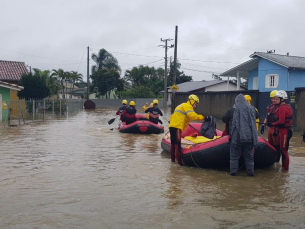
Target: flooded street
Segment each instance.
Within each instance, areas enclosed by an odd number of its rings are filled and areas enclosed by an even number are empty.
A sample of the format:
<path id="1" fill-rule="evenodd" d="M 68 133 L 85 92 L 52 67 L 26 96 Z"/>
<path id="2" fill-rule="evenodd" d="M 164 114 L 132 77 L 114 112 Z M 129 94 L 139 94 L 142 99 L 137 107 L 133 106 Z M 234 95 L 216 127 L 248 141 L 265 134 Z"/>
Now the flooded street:
<path id="1" fill-rule="evenodd" d="M 0 128 L 0 189 L 1 195 L 0 228 L 33 228 L 37 229 L 54 228 L 84 228 L 88 229 L 105 228 L 225 228 L 305 228 L 305 143 L 301 144 L 301 133 L 295 133 L 291 140 L 290 157 L 290 169 L 288 173 L 281 171 L 281 164 L 277 163 L 272 167 L 255 171 L 255 178 L 247 177 L 245 171 L 240 171 L 236 177 L 231 177 L 227 170 L 206 170 L 178 165 L 170 162 L 169 154 L 162 151 L 160 144 L 163 135 L 140 135 L 119 133 L 117 129 L 111 130 L 117 123 L 109 126 L 107 122 L 114 117 L 115 107 L 90 111 L 83 111 L 72 117 L 43 123 L 34 123 L 12 128 Z M 169 109 L 164 113 L 167 120 L 169 117 Z M 224 125 L 219 123 L 218 129 L 223 129 Z M 162 120 L 165 125 L 167 131 L 167 123 Z"/>

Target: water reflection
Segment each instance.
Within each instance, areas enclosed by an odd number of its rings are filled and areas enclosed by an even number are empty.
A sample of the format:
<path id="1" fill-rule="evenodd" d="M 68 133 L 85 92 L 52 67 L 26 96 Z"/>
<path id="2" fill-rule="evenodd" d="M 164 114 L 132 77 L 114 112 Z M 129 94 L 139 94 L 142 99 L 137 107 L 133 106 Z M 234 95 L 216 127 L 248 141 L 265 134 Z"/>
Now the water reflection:
<path id="1" fill-rule="evenodd" d="M 236 177 L 230 177 L 227 170 L 206 170 L 178 165 L 170 161 L 169 153 L 162 152 L 160 144 L 163 135 L 146 135 L 124 134 L 108 125 L 108 121 L 114 117 L 115 108 L 106 108 L 93 111 L 85 111 L 69 118 L 43 123 L 35 123 L 16 128 L 0 128 L 1 149 L 0 154 L 0 187 L 1 195 L 0 228 L 203 228 L 240 228 L 303 228 L 305 224 L 302 213 L 305 212 L 305 151 L 296 132 L 291 142 L 291 164 L 289 173 L 282 172 L 280 163 L 266 169 L 256 170 L 255 177 L 251 178 L 242 173 Z M 169 117 L 168 110 L 164 114 Z M 221 123 L 217 126 L 221 129 Z"/>

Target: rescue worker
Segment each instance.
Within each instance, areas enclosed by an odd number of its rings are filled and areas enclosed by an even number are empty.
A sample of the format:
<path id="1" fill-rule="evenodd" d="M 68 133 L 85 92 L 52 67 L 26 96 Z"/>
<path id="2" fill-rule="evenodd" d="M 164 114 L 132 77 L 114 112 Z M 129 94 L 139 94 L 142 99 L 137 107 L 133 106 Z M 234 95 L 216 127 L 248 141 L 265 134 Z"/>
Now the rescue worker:
<path id="1" fill-rule="evenodd" d="M 149 108 L 148 103 L 147 101 L 146 103 L 142 108 L 145 113 L 145 110 Z"/>
<path id="2" fill-rule="evenodd" d="M 261 133 L 262 134 L 263 134 L 266 127 L 266 123 L 269 122 L 275 122 L 274 116 L 275 111 L 278 106 L 274 97 L 278 90 L 273 90 L 272 92 L 271 90 L 270 97 L 272 102 L 268 107 L 267 105 L 266 112 L 267 114 L 263 124 L 260 131 Z M 280 151 L 279 140 L 279 136 L 273 136 L 274 134 L 276 135 L 274 127 L 269 127 L 268 130 L 268 142 L 277 150 L 278 154 L 277 162 L 279 162 L 281 154 Z"/>
<path id="3" fill-rule="evenodd" d="M 181 134 L 189 124 L 191 120 L 203 120 L 205 116 L 199 115 L 194 111 L 194 107 L 195 109 L 199 103 L 199 99 L 196 95 L 192 94 L 188 97 L 188 101 L 179 105 L 175 108 L 174 112 L 170 117 L 169 121 L 170 121 L 169 127 L 171 142 L 170 155 L 171 153 L 171 161 L 175 163 L 175 157 L 176 155 L 177 159 L 179 165 L 184 165 L 182 164 L 181 149 Z M 208 118 L 207 116 L 206 119 Z"/>
<path id="4" fill-rule="evenodd" d="M 126 110 L 127 106 L 127 100 L 123 100 L 122 102 L 122 106 L 120 107 L 116 113 L 116 115 L 120 115 L 120 120 L 122 120 L 122 113 Z"/>
<path id="5" fill-rule="evenodd" d="M 127 107 L 125 111 L 122 114 L 122 121 L 127 123 L 125 124 L 127 125 L 135 121 L 136 121 L 136 117 L 135 115 L 137 111 L 135 107 L 135 105 L 136 105 L 134 101 L 132 101 L 129 103 L 129 107 Z"/>
<path id="6" fill-rule="evenodd" d="M 159 116 L 161 115 L 162 117 L 163 115 L 162 111 L 158 108 L 158 100 L 156 99 L 154 100 L 153 101 L 153 107 L 149 107 L 149 108 L 145 110 L 145 113 L 149 113 L 149 116 L 148 120 L 156 124 L 158 124 L 159 121 L 162 125 L 163 124 L 161 120 L 159 120 Z"/>
<path id="7" fill-rule="evenodd" d="M 246 100 L 249 104 L 250 106 L 251 104 L 252 99 L 250 95 L 244 95 L 244 96 Z M 260 121 L 258 117 L 256 120 L 256 124 L 257 132 L 259 129 L 259 121 Z M 257 112 L 258 112 L 257 108 L 256 108 L 253 106 Z"/>
<path id="8" fill-rule="evenodd" d="M 233 113 L 233 117 L 229 132 L 230 136 L 230 176 L 236 176 L 239 168 L 239 160 L 242 152 L 245 160 L 245 164 L 246 170 L 248 176 L 254 176 L 254 148 L 258 142 L 258 136 L 256 128 L 256 119 L 258 116 L 256 111 L 253 106 L 249 105 L 245 98 L 241 93 L 235 98 L 235 108 Z"/>
<path id="9" fill-rule="evenodd" d="M 146 118 L 149 119 L 149 112 L 147 112 Z M 153 103 L 151 103 L 149 107 L 149 108 L 153 107 Z"/>
<path id="10" fill-rule="evenodd" d="M 289 170 L 289 154 L 288 156 L 289 141 L 292 135 L 292 132 L 291 127 L 293 123 L 293 111 L 290 105 L 285 103 L 285 100 L 289 99 L 288 98 L 287 93 L 282 90 L 277 91 L 274 96 L 275 102 L 275 104 L 279 106 L 275 109 L 274 121 L 276 122 L 267 122 L 267 126 L 270 127 L 275 127 L 275 134 L 276 134 L 278 130 L 280 150 L 282 155 L 282 166 L 285 172 Z"/>

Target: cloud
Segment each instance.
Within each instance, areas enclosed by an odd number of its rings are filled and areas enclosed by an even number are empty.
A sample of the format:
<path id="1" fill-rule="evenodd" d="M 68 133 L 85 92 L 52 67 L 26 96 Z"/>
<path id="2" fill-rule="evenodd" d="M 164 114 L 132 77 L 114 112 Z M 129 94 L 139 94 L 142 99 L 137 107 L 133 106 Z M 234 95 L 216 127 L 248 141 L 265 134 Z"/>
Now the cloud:
<path id="1" fill-rule="evenodd" d="M 86 49 L 89 45 L 91 52 L 97 53 L 99 49 L 104 48 L 113 54 L 118 60 L 123 70 L 148 63 L 152 66 L 158 67 L 163 66 L 164 48 L 158 46 L 165 44 L 159 38 L 175 38 L 175 25 L 178 25 L 178 58 L 182 65 L 183 71 L 188 75 L 192 75 L 194 80 L 211 80 L 212 73 L 221 73 L 247 60 L 254 51 L 276 50 L 276 53 L 305 56 L 305 50 L 303 46 L 304 32 L 300 25 L 304 20 L 303 10 L 305 2 L 300 0 L 272 0 L 268 1 L 260 0 L 256 1 L 234 0 L 228 1 L 224 0 L 208 1 L 199 0 L 181 1 L 140 0 L 120 1 L 93 0 L 89 1 L 56 0 L 50 1 L 32 0 L 28 1 L 17 0 L 3 2 L 1 15 L 0 60 L 22 61 L 34 68 L 47 69 L 62 68 L 67 71 L 73 70 L 81 72 L 85 77 L 87 73 L 86 60 L 87 56 Z M 174 56 L 174 49 L 168 49 L 168 57 Z"/>

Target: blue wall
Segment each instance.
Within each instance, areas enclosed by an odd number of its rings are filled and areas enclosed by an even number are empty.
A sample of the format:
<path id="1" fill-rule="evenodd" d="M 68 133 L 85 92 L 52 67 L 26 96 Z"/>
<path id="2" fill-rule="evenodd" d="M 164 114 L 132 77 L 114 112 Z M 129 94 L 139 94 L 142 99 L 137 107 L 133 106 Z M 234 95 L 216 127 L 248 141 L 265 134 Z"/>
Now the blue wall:
<path id="1" fill-rule="evenodd" d="M 260 58 L 259 65 L 258 70 L 259 68 L 259 72 L 258 88 L 260 92 L 269 92 L 273 90 L 287 90 L 287 77 L 288 73 L 287 68 L 262 58 Z M 279 76 L 279 81 L 278 88 L 265 88 L 265 76 L 269 74 L 278 74 Z"/>
<path id="2" fill-rule="evenodd" d="M 258 69 L 253 69 L 255 70 L 249 71 L 249 73 L 248 86 L 248 90 L 253 90 L 253 79 L 254 77 L 258 77 Z"/>
<path id="3" fill-rule="evenodd" d="M 295 88 L 298 87 L 305 87 L 305 71 L 297 70 L 290 70 L 289 73 L 288 90 L 289 91 L 295 91 Z M 287 86 L 286 85 L 286 89 L 283 90 L 287 90 Z"/>

